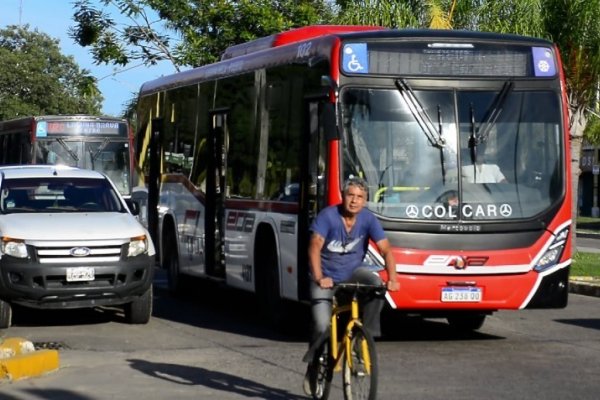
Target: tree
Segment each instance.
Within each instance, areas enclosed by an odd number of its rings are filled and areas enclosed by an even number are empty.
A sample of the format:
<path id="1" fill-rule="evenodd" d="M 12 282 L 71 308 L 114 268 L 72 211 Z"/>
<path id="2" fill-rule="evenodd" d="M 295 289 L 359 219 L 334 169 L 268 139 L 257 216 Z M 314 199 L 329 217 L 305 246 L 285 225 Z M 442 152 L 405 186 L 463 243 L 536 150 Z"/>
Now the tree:
<path id="1" fill-rule="evenodd" d="M 332 15 L 331 5 L 325 0 L 242 0 L 238 1 L 222 0 L 101 0 L 102 8 L 93 7 L 88 0 L 77 0 L 75 4 L 74 18 L 76 25 L 70 32 L 71 37 L 82 46 L 89 46 L 96 63 L 111 63 L 123 66 L 136 61 L 149 66 L 161 60 L 169 60 L 177 70 L 183 66 L 199 66 L 216 61 L 227 47 L 292 28 L 311 24 L 328 22 Z M 118 24 L 111 17 L 109 7 L 116 8 L 120 14 L 128 18 L 129 24 Z M 160 22 L 152 20 L 150 14 L 156 14 Z M 174 40 L 175 35 L 181 39 Z"/>
<path id="2" fill-rule="evenodd" d="M 573 229 L 576 229 L 576 217 L 578 213 L 578 204 L 577 199 L 579 186 L 580 164 L 584 135 L 591 112 L 591 108 L 595 101 L 596 92 L 600 78 L 600 23 L 600 0 L 543 0 L 544 29 L 549 39 L 557 43 L 561 52 L 567 84 L 567 89 L 570 117 L 572 186 L 572 192 L 574 197 L 572 214 L 573 218 Z M 575 235 L 572 246 L 575 250 Z"/>
<path id="3" fill-rule="evenodd" d="M 99 9 L 91 5 L 89 0 L 79 0 L 74 3 L 75 12 L 73 16 L 76 26 L 69 29 L 69 34 L 75 42 L 84 47 L 89 47 L 94 60 L 98 64 L 103 63 L 124 66 L 134 62 L 140 62 L 144 65 L 154 65 L 161 60 L 169 60 L 178 71 L 181 62 L 173 52 L 181 45 L 180 41 L 175 41 L 169 36 L 167 26 L 159 20 L 153 20 L 148 11 L 150 7 L 147 0 L 136 1 L 132 0 L 100 0 L 99 2 L 105 8 Z M 123 16 L 130 24 L 116 22 L 111 16 L 111 6 L 113 11 Z M 179 6 L 181 2 L 175 1 L 173 6 Z M 167 30 L 167 34 L 160 33 Z"/>
<path id="4" fill-rule="evenodd" d="M 393 28 L 414 28 L 457 29 L 506 32 L 537 36 L 541 33 L 541 21 L 539 17 L 539 0 L 506 0 L 502 1 L 488 0 L 406 0 L 402 1 L 384 0 L 362 0 L 353 2 L 347 1 L 339 2 L 341 10 L 336 19 L 337 24 L 350 24 L 378 25 Z"/>
<path id="5" fill-rule="evenodd" d="M 96 86 L 94 78 L 89 76 L 89 71 L 79 69 L 73 58 L 60 54 L 59 41 L 37 31 L 30 31 L 28 26 L 9 26 L 0 31 L 0 120 L 26 115 L 81 113 L 99 114 L 102 99 Z"/>

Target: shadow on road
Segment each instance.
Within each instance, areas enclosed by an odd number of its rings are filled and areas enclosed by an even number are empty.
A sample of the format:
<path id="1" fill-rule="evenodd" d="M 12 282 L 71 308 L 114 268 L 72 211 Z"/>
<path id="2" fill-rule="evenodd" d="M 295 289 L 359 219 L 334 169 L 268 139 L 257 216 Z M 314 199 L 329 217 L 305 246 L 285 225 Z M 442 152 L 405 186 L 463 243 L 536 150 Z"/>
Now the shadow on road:
<path id="1" fill-rule="evenodd" d="M 293 302 L 286 303 L 286 315 L 277 325 L 265 319 L 259 308 L 257 299 L 253 294 L 220 285 L 219 283 L 199 279 L 188 282 L 189 289 L 175 296 L 159 284 L 155 286 L 155 297 L 153 317 L 217 331 L 222 331 L 271 340 L 290 341 L 302 342 L 307 340 L 310 321 L 309 309 L 307 305 Z"/>
<path id="2" fill-rule="evenodd" d="M 136 359 L 130 359 L 128 361 L 132 368 L 142 372 L 150 376 L 167 381 L 183 385 L 201 385 L 216 390 L 229 393 L 236 393 L 244 397 L 266 399 L 270 400 L 285 399 L 289 399 L 293 400 L 306 398 L 295 395 L 285 390 L 273 388 L 238 376 L 216 371 L 209 370 L 201 367 L 196 367 L 166 363 L 157 363 Z"/>
<path id="3" fill-rule="evenodd" d="M 429 341 L 492 340 L 506 339 L 504 337 L 492 335 L 477 331 L 456 329 L 452 327 L 442 319 L 429 319 L 416 316 L 391 315 L 384 312 L 382 316 L 382 329 L 385 335 L 377 341 L 422 341 L 426 342 Z"/>
<path id="4" fill-rule="evenodd" d="M 88 325 L 98 324 L 102 324 L 110 322 L 116 322 L 125 323 L 122 308 L 114 307 L 104 307 L 73 309 L 37 309 L 16 305 L 12 305 L 13 309 L 13 318 L 12 325 L 24 327 L 51 326 Z"/>
<path id="5" fill-rule="evenodd" d="M 556 322 L 587 328 L 598 330 L 600 330 L 600 319 L 597 319 L 593 318 L 591 319 L 559 319 L 555 320 Z"/>
<path id="6" fill-rule="evenodd" d="M 309 305 L 303 303 L 287 302 L 285 318 L 276 325 L 265 319 L 259 308 L 256 296 L 251 293 L 224 286 L 216 282 L 199 279 L 187 278 L 187 290 L 175 296 L 168 291 L 165 280 L 159 271 L 155 276 L 153 314 L 153 318 L 171 321 L 196 327 L 238 334 L 251 337 L 287 342 L 307 342 L 311 321 Z M 413 317 L 382 315 L 382 324 L 385 333 L 381 341 L 442 341 L 503 339 L 499 337 L 475 331 L 460 331 L 452 328 L 444 320 Z M 51 310 L 41 310 L 15 306 L 13 317 L 13 325 L 23 327 L 93 325 L 112 323 L 126 323 L 121 307 L 99 307 L 91 309 Z"/>

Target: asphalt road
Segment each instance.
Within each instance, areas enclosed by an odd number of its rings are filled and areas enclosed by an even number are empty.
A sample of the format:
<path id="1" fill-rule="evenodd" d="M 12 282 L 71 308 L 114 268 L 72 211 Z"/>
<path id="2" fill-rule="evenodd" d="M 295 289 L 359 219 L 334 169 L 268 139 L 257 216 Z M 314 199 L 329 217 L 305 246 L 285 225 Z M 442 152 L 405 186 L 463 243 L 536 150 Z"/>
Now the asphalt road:
<path id="1" fill-rule="evenodd" d="M 182 299 L 169 296 L 158 281 L 154 316 L 148 325 L 127 325 L 117 309 L 102 309 L 82 311 L 17 311 L 14 326 L 5 332 L 6 336 L 24 336 L 37 344 L 60 349 L 61 369 L 48 375 L 0 385 L 0 400 L 92 400 L 140 398 L 146 400 L 171 399 L 304 399 L 301 384 L 305 366 L 301 361 L 306 345 L 306 309 L 299 307 L 291 310 L 298 321 L 286 335 L 276 333 L 258 320 L 253 299 L 240 292 L 196 286 L 194 294 Z M 442 320 L 407 319 L 398 324 L 396 335 L 377 341 L 380 366 L 379 400 L 413 399 L 417 400 L 450 399 L 472 400 L 491 399 L 596 399 L 600 390 L 600 382 L 597 378 L 600 355 L 600 298 L 572 294 L 567 309 L 507 311 L 490 316 L 479 333 L 457 334 Z M 331 399 L 342 399 L 339 373 L 334 379 Z"/>
<path id="2" fill-rule="evenodd" d="M 576 239 L 576 244 L 578 251 L 592 253 L 600 253 L 600 233 L 595 235 L 578 235 Z"/>

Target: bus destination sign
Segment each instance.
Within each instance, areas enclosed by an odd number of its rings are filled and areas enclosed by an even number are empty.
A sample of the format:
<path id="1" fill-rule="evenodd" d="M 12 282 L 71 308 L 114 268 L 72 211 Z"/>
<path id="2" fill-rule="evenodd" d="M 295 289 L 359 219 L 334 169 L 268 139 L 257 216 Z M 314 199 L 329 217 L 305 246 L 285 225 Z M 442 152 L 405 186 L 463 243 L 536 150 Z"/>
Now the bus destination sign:
<path id="1" fill-rule="evenodd" d="M 78 136 L 99 135 L 97 136 L 112 135 L 126 135 L 126 129 L 122 123 L 110 121 L 38 121 L 36 128 L 36 137 L 43 137 L 55 135 Z"/>
<path id="2" fill-rule="evenodd" d="M 406 43 L 401 46 L 396 43 L 362 43 L 347 43 L 343 46 L 342 63 L 342 70 L 348 74 L 397 75 L 405 76 L 410 75 L 450 77 L 457 76 L 468 77 L 472 76 L 491 77 L 554 77 L 558 71 L 552 49 L 548 47 L 497 45 L 474 43 L 432 43 L 428 42 Z"/>

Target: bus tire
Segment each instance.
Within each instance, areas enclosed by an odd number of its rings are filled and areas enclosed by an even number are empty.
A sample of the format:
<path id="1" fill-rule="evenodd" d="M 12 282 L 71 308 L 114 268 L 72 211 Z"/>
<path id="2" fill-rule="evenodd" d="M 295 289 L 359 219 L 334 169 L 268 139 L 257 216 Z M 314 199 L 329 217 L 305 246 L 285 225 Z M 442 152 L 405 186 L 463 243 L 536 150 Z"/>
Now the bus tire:
<path id="1" fill-rule="evenodd" d="M 11 305 L 7 301 L 1 300 L 0 301 L 0 329 L 7 329 L 11 326 L 12 320 L 12 309 Z"/>
<path id="2" fill-rule="evenodd" d="M 141 296 L 130 303 L 126 304 L 124 308 L 125 316 L 126 321 L 131 324 L 144 324 L 148 323 L 150 319 L 152 314 L 153 304 L 153 288 L 151 285 Z"/>
<path id="3" fill-rule="evenodd" d="M 485 320 L 486 314 L 466 313 L 464 314 L 459 314 L 446 317 L 449 324 L 453 329 L 458 331 L 463 332 L 475 331 L 481 328 Z"/>
<path id="4" fill-rule="evenodd" d="M 256 240 L 255 253 L 256 283 L 256 292 L 259 308 L 261 313 L 268 323 L 278 330 L 286 327 L 285 314 L 285 306 L 280 294 L 279 267 L 275 238 L 272 232 L 268 231 L 264 231 Z"/>
<path id="5" fill-rule="evenodd" d="M 178 248 L 174 231 L 171 227 L 164 232 L 164 246 L 162 250 L 164 257 L 163 266 L 167 273 L 167 280 L 169 292 L 173 295 L 181 294 L 182 290 L 180 267 L 179 261 Z"/>

